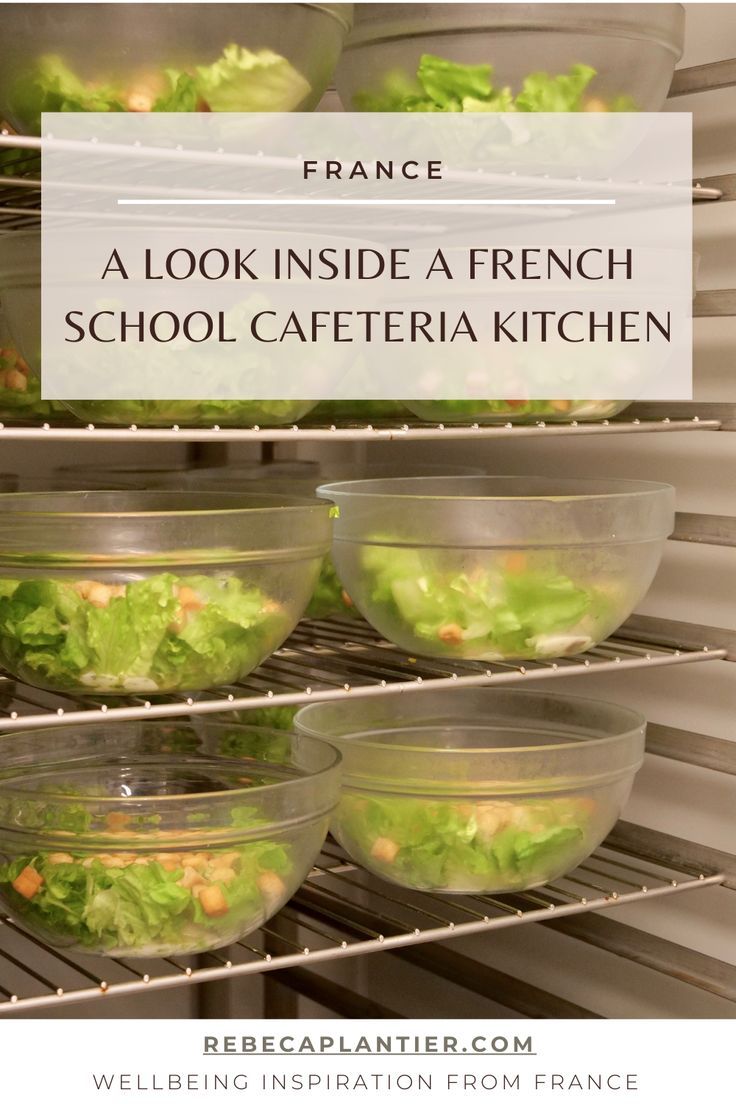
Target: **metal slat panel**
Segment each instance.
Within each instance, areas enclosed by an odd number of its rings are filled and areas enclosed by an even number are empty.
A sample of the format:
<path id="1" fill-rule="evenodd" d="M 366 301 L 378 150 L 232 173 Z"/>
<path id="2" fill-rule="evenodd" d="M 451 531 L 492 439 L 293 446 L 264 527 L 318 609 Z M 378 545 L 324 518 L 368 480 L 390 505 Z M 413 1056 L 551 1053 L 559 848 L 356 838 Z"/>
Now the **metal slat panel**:
<path id="1" fill-rule="evenodd" d="M 678 512 L 676 516 L 675 529 L 671 539 L 689 542 L 723 546 L 736 546 L 736 516 L 716 515 L 682 512 Z"/>
<path id="2" fill-rule="evenodd" d="M 696 66 L 679 69 L 674 74 L 672 83 L 668 94 L 670 98 L 711 91 L 736 85 L 736 59 L 725 59 Z"/>
<path id="3" fill-rule="evenodd" d="M 617 634 L 623 639 L 627 639 L 643 644 L 663 643 L 679 647 L 692 647 L 695 642 L 707 639 L 712 642 L 712 646 L 725 652 L 724 659 L 736 662 L 736 630 L 713 627 L 642 615 L 634 614 L 624 624 Z"/>
<path id="4" fill-rule="evenodd" d="M 729 774 L 736 775 L 736 742 L 650 722 L 647 726 L 646 749 L 648 753 L 657 755 L 703 768 Z"/>
<path id="5" fill-rule="evenodd" d="M 648 968 L 729 1001 L 736 1002 L 736 966 L 603 916 L 587 915 L 547 921 L 547 926 L 560 933 Z"/>
<path id="6" fill-rule="evenodd" d="M 693 314 L 694 318 L 732 316 L 736 315 L 736 289 L 715 289 L 701 291 L 696 294 L 693 306 Z"/>

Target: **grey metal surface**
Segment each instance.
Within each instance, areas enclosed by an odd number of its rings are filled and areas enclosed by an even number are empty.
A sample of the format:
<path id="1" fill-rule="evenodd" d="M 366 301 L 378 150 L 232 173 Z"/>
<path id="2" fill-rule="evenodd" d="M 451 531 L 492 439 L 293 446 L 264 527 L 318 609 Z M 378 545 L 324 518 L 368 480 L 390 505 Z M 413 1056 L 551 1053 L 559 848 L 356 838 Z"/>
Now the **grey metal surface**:
<path id="1" fill-rule="evenodd" d="M 650 722 L 647 726 L 646 747 L 647 752 L 706 769 L 736 775 L 736 741 L 722 739 L 708 735 Z"/>
<path id="2" fill-rule="evenodd" d="M 606 917 L 591 914 L 549 921 L 548 926 L 555 931 L 673 978 L 727 1000 L 736 1002 L 736 966 L 701 953 L 658 936 Z"/>
<path id="3" fill-rule="evenodd" d="M 655 617 L 634 614 L 624 624 L 617 635 L 620 639 L 633 641 L 641 645 L 667 645 L 677 648 L 690 648 L 709 640 L 708 647 L 721 650 L 723 659 L 736 662 L 736 629 L 729 629 L 707 626 Z"/>
<path id="4" fill-rule="evenodd" d="M 678 512 L 676 516 L 676 524 L 672 539 L 682 541 L 732 547 L 736 545 L 736 516 L 716 515 L 682 512 Z"/>
<path id="5" fill-rule="evenodd" d="M 719 317 L 736 315 L 736 289 L 714 289 L 697 292 L 693 307 L 693 317 Z"/>
<path id="6" fill-rule="evenodd" d="M 670 98 L 711 91 L 736 85 L 736 59 L 726 59 L 696 66 L 679 69 L 674 74 L 669 93 Z"/>

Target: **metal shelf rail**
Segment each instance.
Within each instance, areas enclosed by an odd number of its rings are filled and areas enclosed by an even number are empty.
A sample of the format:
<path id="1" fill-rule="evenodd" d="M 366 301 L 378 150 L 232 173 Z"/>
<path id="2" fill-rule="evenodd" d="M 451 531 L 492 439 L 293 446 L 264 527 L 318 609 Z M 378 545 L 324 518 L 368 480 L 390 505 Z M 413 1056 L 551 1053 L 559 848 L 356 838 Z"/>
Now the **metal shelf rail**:
<path id="1" fill-rule="evenodd" d="M 460 425 L 399 422 L 392 424 L 341 425 L 234 428 L 216 425 L 200 427 L 112 427 L 96 425 L 8 425 L 0 422 L 0 441 L 31 442 L 46 440 L 50 442 L 171 443 L 215 442 L 219 444 L 280 442 L 294 444 L 310 442 L 357 443 L 376 443 L 394 441 L 410 442 L 518 439 L 543 436 L 547 439 L 569 436 L 583 437 L 649 433 L 707 431 L 736 428 L 736 404 L 719 404 L 660 403 L 648 405 L 642 417 L 635 408 L 632 415 L 595 423 L 573 421 L 569 423 L 553 424 L 542 421 L 529 425 L 507 423 L 495 426 L 474 424 Z"/>
<path id="2" fill-rule="evenodd" d="M 417 658 L 404 653 L 378 636 L 366 622 L 346 619 L 301 623 L 284 646 L 239 685 L 190 697 L 168 697 L 160 701 L 133 697 L 121 700 L 57 694 L 28 687 L 7 679 L 0 682 L 0 731 L 54 726 L 246 711 L 267 706 L 298 706 L 321 700 L 414 692 L 441 685 L 472 686 L 517 684 L 585 674 L 620 671 L 736 658 L 736 632 L 638 616 L 630 619 L 615 636 L 581 656 L 523 663 L 486 663 Z"/>
<path id="3" fill-rule="evenodd" d="M 0 1014 L 54 1008 L 115 995 L 121 996 L 245 976 L 377 952 L 409 950 L 430 943 L 546 920 L 561 920 L 605 908 L 721 885 L 725 875 L 706 866 L 698 870 L 661 865 L 624 856 L 607 843 L 574 871 L 539 890 L 499 897 L 479 895 L 458 898 L 403 890 L 374 879 L 329 848 L 290 905 L 279 915 L 295 922 L 298 938 L 289 938 L 269 921 L 259 932 L 229 948 L 200 955 L 197 960 L 173 956 L 160 960 L 96 960 L 46 947 L 33 935 L 23 931 L 7 918 L 0 919 Z M 280 951 L 263 950 L 262 940 Z"/>

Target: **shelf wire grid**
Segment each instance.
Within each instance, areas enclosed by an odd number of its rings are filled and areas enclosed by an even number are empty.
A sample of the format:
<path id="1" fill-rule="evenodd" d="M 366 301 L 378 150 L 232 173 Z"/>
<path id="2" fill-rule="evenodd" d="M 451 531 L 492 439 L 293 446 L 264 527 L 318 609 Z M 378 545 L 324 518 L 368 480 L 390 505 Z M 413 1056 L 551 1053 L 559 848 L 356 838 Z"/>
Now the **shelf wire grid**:
<path id="1" fill-rule="evenodd" d="M 283 647 L 277 650 L 262 666 L 237 685 L 190 696 L 168 696 L 157 700 L 134 696 L 122 699 L 57 693 L 33 688 L 6 678 L 0 681 L 0 731 L 56 726 L 225 713 L 265 707 L 300 706 L 316 701 L 411 692 L 443 685 L 466 686 L 505 685 L 569 676 L 719 660 L 728 657 L 728 648 L 690 640 L 680 646 L 670 640 L 637 642 L 623 625 L 620 633 L 580 656 L 544 661 L 486 663 L 414 657 L 381 638 L 365 621 L 337 618 L 326 621 L 302 622 Z"/>
<path id="2" fill-rule="evenodd" d="M 723 874 L 667 868 L 621 854 L 605 844 L 575 870 L 543 887 L 510 895 L 444 895 L 406 890 L 376 879 L 345 859 L 330 842 L 299 892 L 274 920 L 230 947 L 190 957 L 171 956 L 163 959 L 100 959 L 51 948 L 4 916 L 0 916 L 0 1015 L 33 1010 L 41 1011 L 105 997 L 130 995 L 250 975 L 440 941 L 647 900 L 722 884 Z"/>

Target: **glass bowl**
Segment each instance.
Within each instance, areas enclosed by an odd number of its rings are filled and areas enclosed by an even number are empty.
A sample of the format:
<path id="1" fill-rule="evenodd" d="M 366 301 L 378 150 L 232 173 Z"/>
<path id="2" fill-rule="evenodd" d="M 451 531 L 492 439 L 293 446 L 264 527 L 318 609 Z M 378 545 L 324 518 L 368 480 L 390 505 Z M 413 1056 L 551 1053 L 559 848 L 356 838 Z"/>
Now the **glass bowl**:
<path id="1" fill-rule="evenodd" d="M 527 400 L 493 400 L 462 399 L 458 400 L 423 400 L 407 401 L 408 408 L 418 417 L 425 421 L 436 423 L 518 424 L 544 422 L 597 421 L 612 418 L 630 405 L 629 401 L 583 400 L 553 400 L 549 399 Z"/>
<path id="2" fill-rule="evenodd" d="M 4 737 L 0 787 L 0 899 L 14 920 L 50 945 L 98 955 L 152 957 L 195 953 L 231 944 L 259 926 L 283 906 L 306 877 L 322 845 L 339 790 L 339 753 L 322 741 L 261 729 L 242 729 L 238 748 L 231 748 L 231 725 L 199 719 L 189 722 L 128 722 L 34 731 Z"/>
<path id="3" fill-rule="evenodd" d="M 42 111 L 199 111 L 232 112 L 301 111 L 313 109 L 330 83 L 352 16 L 352 4 L 231 4 L 113 3 L 96 6 L 93 19 L 85 3 L 41 3 L 28 10 L 22 3 L 4 7 L 2 48 L 0 52 L 0 114 L 22 133 L 38 133 Z"/>
<path id="4" fill-rule="evenodd" d="M 0 661 L 11 675 L 41 688 L 99 695 L 186 693 L 232 683 L 248 674 L 279 646 L 296 625 L 309 600 L 330 541 L 329 506 L 314 499 L 193 492 L 94 491 L 0 495 L 0 620 Z"/>
<path id="5" fill-rule="evenodd" d="M 562 876 L 583 861 L 607 835 L 620 815 L 643 757 L 645 722 L 639 714 L 612 704 L 578 698 L 494 689 L 443 688 L 415 693 L 314 704 L 300 710 L 295 719 L 296 731 L 331 741 L 344 755 L 341 799 L 331 821 L 331 831 L 352 858 L 378 876 L 402 886 L 445 893 L 485 893 L 522 891 Z"/>
<path id="6" fill-rule="evenodd" d="M 66 408 L 83 422 L 110 425 L 151 427 L 192 426 L 231 426 L 240 427 L 294 425 L 316 405 L 316 400 L 286 399 L 233 399 L 170 400 L 150 399 L 77 400 L 52 404 L 57 408 Z M 39 381 L 42 376 L 41 351 L 41 235 L 36 231 L 20 231 L 0 236 L 0 290 L 10 337 L 30 368 L 31 375 Z"/>
<path id="7" fill-rule="evenodd" d="M 412 654 L 491 661 L 550 659 L 584 653 L 619 627 L 647 591 L 659 565 L 665 541 L 674 525 L 674 489 L 665 484 L 620 480 L 582 480 L 515 477 L 466 476 L 462 477 L 370 480 L 322 485 L 317 494 L 337 504 L 332 553 L 337 572 L 357 608 L 383 636 Z"/>
<path id="8" fill-rule="evenodd" d="M 337 462 L 322 466 L 321 474 L 281 477 L 276 473 L 271 474 L 270 469 L 280 465 L 268 465 L 269 477 L 261 483 L 259 489 L 265 493 L 294 494 L 305 497 L 314 496 L 318 486 L 326 480 L 341 480 L 402 475 L 449 475 L 482 474 L 482 470 L 471 466 L 450 465 L 410 464 L 397 465 L 368 463 L 361 465 Z M 320 619 L 338 616 L 356 617 L 354 604 L 336 570 L 332 557 L 328 554 L 324 559 L 317 584 L 304 616 L 309 619 Z M 185 478 L 192 487 L 240 490 L 243 480 L 237 467 L 228 466 L 223 468 L 209 468 L 191 469 Z"/>
<path id="9" fill-rule="evenodd" d="M 657 111 L 663 106 L 684 41 L 684 8 L 678 4 L 422 4 L 358 4 L 355 23 L 336 73 L 336 87 L 346 110 L 398 111 L 402 110 L 514 110 L 511 100 L 524 92 L 519 110 L 620 110 Z M 464 66 L 491 66 L 491 72 L 459 71 L 442 64 L 422 79 L 420 63 L 425 54 Z"/>

